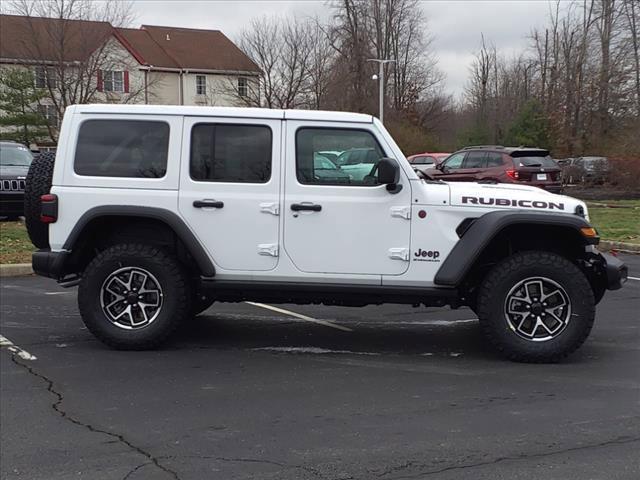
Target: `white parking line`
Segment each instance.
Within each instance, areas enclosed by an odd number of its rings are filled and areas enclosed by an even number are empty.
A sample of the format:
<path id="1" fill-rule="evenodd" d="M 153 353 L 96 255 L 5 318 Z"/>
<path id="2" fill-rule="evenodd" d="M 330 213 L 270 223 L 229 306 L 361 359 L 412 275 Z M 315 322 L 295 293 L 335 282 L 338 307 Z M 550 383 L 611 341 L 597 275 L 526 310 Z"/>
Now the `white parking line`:
<path id="1" fill-rule="evenodd" d="M 633 277 L 629 276 L 626 278 L 633 280 L 640 281 L 640 278 L 636 277 Z"/>
<path id="2" fill-rule="evenodd" d="M 328 321 L 316 319 L 311 317 L 269 305 L 260 303 L 252 302 L 244 302 L 254 306 L 263 308 L 287 315 L 303 320 L 314 323 L 344 331 L 348 332 L 352 332 L 353 330 L 347 327 L 341 326 Z"/>
<path id="3" fill-rule="evenodd" d="M 25 350 L 19 347 L 12 342 L 4 336 L 0 335 L 0 347 L 6 347 L 12 354 L 17 355 L 24 360 L 28 360 L 32 361 L 37 359 L 37 357 L 31 354 Z"/>

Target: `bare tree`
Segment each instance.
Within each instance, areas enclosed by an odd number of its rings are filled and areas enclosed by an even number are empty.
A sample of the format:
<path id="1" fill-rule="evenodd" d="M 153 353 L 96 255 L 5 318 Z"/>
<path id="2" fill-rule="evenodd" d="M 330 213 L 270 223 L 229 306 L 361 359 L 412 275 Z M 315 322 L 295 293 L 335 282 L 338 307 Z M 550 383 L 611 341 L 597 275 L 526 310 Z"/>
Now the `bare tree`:
<path id="1" fill-rule="evenodd" d="M 48 100 L 56 109 L 58 118 L 62 118 L 65 108 L 70 105 L 88 103 L 93 101 L 99 88 L 99 72 L 117 70 L 122 70 L 125 58 L 113 37 L 113 26 L 126 26 L 133 20 L 131 2 L 112 0 L 106 0 L 102 2 L 94 2 L 90 0 L 14 0 L 11 5 L 12 12 L 27 17 L 27 29 L 21 39 L 26 58 L 38 59 L 32 62 L 41 69 Z M 143 94 L 144 86 L 135 86 L 122 98 L 122 102 L 129 102 Z M 52 140 L 56 140 L 57 133 L 55 127 L 50 124 L 49 129 Z M 97 23 L 85 23 L 78 20 L 89 20 Z M 41 16 L 52 20 L 42 21 Z"/>
<path id="2" fill-rule="evenodd" d="M 308 39 L 311 45 L 310 56 L 308 63 L 308 76 L 306 85 L 307 105 L 309 109 L 321 109 L 326 107 L 327 103 L 327 98 L 332 78 L 333 71 L 332 67 L 335 60 L 334 52 L 327 29 L 323 27 L 317 18 L 310 23 L 308 30 Z"/>
<path id="3" fill-rule="evenodd" d="M 316 28 L 312 22 L 282 17 L 263 17 L 251 21 L 249 27 L 242 32 L 239 43 L 240 47 L 262 70 L 262 80 L 250 86 L 247 91 L 240 95 L 235 85 L 229 85 L 226 93 L 235 97 L 248 106 L 264 106 L 270 108 L 295 108 L 305 105 L 305 95 L 311 73 L 310 74 L 315 45 L 311 41 Z"/>
<path id="4" fill-rule="evenodd" d="M 640 117 L 640 5 L 637 0 L 622 0 L 622 8 L 627 28 L 628 36 L 630 44 L 631 56 L 633 64 L 632 69 L 632 73 L 634 84 L 636 106 L 635 110 L 636 116 Z"/>
<path id="5" fill-rule="evenodd" d="M 486 124 L 488 117 L 488 108 L 492 78 L 496 69 L 497 63 L 497 53 L 495 45 L 487 45 L 483 34 L 481 37 L 481 48 L 475 55 L 475 57 L 470 68 L 470 79 L 465 89 L 465 93 L 467 100 L 477 112 L 479 122 Z"/>
<path id="6" fill-rule="evenodd" d="M 437 68 L 423 11 L 418 0 L 342 0 L 334 3 L 335 17 L 336 23 L 334 27 L 333 46 L 344 61 L 338 62 L 337 67 L 347 69 L 341 78 L 346 79 L 355 98 L 353 104 L 361 110 L 370 108 L 370 103 L 372 86 L 369 80 L 373 67 L 366 62 L 368 58 L 391 59 L 395 62 L 385 65 L 385 77 L 389 79 L 385 89 L 389 90 L 393 108 L 397 111 L 411 110 L 419 100 L 425 98 L 435 91 L 443 79 L 443 75 Z"/>

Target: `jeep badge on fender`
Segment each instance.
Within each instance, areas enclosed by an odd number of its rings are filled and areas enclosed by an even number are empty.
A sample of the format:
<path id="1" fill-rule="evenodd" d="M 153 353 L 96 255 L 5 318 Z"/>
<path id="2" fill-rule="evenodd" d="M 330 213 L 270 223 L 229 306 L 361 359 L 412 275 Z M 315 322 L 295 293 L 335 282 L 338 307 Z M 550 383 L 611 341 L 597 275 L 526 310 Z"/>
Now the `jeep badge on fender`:
<path id="1" fill-rule="evenodd" d="M 419 178 L 380 121 L 369 115 L 343 112 L 152 105 L 102 104 L 69 106 L 64 113 L 57 153 L 37 156 L 29 170 L 25 203 L 31 206 L 26 219 L 30 236 L 39 249 L 32 255 L 34 271 L 68 286 L 78 285 L 78 306 L 83 323 L 97 338 L 115 349 L 149 349 L 165 345 L 179 325 L 217 302 L 262 302 L 358 306 L 387 303 L 435 306 L 467 306 L 475 312 L 488 341 L 509 360 L 552 363 L 572 353 L 586 340 L 595 320 L 595 307 L 607 290 L 621 288 L 628 270 L 619 260 L 597 250 L 598 234 L 591 226 L 585 202 L 521 184 L 426 181 Z M 337 156 L 339 167 L 330 159 Z"/>

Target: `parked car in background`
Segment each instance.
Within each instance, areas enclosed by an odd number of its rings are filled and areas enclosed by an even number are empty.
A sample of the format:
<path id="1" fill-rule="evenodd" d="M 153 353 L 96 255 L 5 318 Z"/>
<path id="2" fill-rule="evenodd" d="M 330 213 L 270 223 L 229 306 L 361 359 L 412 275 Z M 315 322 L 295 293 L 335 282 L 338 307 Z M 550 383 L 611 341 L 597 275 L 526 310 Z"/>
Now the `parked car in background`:
<path id="1" fill-rule="evenodd" d="M 27 147 L 19 143 L 8 141 L 2 141 L 0 144 L 0 217 L 7 217 L 10 219 L 16 219 L 24 214 L 24 198 L 25 180 L 31 163 L 33 159 L 33 155 Z"/>
<path id="2" fill-rule="evenodd" d="M 539 187 L 554 193 L 558 193 L 562 190 L 561 175 L 561 170 L 559 166 L 550 156 L 548 150 L 528 147 L 478 146 L 472 146 L 463 149 L 451 155 L 445 160 L 427 173 L 431 178 L 449 181 L 464 181 L 488 183 L 513 183 L 529 185 Z"/>
<path id="3" fill-rule="evenodd" d="M 452 154 L 448 153 L 430 153 L 426 152 L 423 153 L 412 155 L 407 158 L 410 164 L 416 169 L 422 171 L 426 169 L 430 169 L 435 168 L 435 166 L 445 160 L 449 156 Z"/>
<path id="4" fill-rule="evenodd" d="M 326 151 L 316 152 L 319 154 L 323 156 L 328 159 L 335 164 L 338 158 L 343 152 L 341 151 L 335 150 L 331 150 L 333 151 Z"/>
<path id="5" fill-rule="evenodd" d="M 568 158 L 557 160 L 557 163 L 561 166 L 562 172 L 562 180 L 565 185 L 571 184 L 592 183 L 598 184 L 605 183 L 609 178 L 612 169 L 609 160 L 605 157 L 588 156 L 584 157 Z"/>
<path id="6" fill-rule="evenodd" d="M 326 152 L 319 152 L 314 154 L 314 164 L 313 178 L 319 180 L 336 183 L 343 183 L 347 184 L 350 183 L 351 176 L 340 168 L 331 160 L 325 156 Z"/>
<path id="7" fill-rule="evenodd" d="M 379 157 L 374 148 L 352 148 L 341 153 L 336 160 L 335 163 L 339 168 L 357 182 L 363 181 L 364 178 L 372 173 L 373 168 L 378 164 Z"/>
<path id="8" fill-rule="evenodd" d="M 601 183 L 606 182 L 610 173 L 611 169 L 609 161 L 606 157 L 588 156 L 575 158 L 572 163 L 574 174 L 579 177 L 575 180 L 580 182 Z"/>

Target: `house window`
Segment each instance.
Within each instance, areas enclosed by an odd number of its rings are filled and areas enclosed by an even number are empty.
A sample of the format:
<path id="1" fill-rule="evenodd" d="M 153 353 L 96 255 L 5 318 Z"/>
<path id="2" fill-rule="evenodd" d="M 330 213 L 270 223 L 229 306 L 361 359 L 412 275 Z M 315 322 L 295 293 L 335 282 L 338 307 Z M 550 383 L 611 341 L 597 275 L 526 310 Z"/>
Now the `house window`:
<path id="1" fill-rule="evenodd" d="M 109 71 L 105 70 L 103 73 L 103 88 L 105 92 L 118 92 L 123 93 L 125 92 L 124 83 L 124 71 Z"/>
<path id="2" fill-rule="evenodd" d="M 36 66 L 34 72 L 35 84 L 36 88 L 45 88 L 49 87 L 54 88 L 56 87 L 56 72 L 54 68 L 41 66 Z"/>
<path id="3" fill-rule="evenodd" d="M 38 105 L 37 108 L 38 113 L 44 118 L 49 126 L 54 127 L 58 127 L 58 113 L 56 107 L 53 105 Z"/>
<path id="4" fill-rule="evenodd" d="M 239 77 L 238 80 L 238 95 L 241 97 L 246 97 L 248 94 L 248 82 L 247 78 L 243 77 Z"/>
<path id="5" fill-rule="evenodd" d="M 199 95 L 206 95 L 206 76 L 204 75 L 196 75 L 196 94 Z"/>

